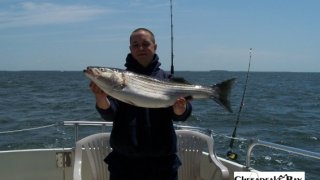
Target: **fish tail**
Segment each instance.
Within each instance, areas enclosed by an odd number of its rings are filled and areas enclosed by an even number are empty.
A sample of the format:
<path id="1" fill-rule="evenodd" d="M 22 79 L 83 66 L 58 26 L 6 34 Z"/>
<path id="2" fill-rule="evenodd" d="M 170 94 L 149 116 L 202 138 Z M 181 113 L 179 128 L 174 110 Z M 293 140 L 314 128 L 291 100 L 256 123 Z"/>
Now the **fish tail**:
<path id="1" fill-rule="evenodd" d="M 231 89 L 232 86 L 235 80 L 235 78 L 233 78 L 214 85 L 213 84 L 212 88 L 216 93 L 215 95 L 210 98 L 212 99 L 222 106 L 227 110 L 230 112 L 232 112 L 231 105 L 230 106 L 229 96 Z"/>

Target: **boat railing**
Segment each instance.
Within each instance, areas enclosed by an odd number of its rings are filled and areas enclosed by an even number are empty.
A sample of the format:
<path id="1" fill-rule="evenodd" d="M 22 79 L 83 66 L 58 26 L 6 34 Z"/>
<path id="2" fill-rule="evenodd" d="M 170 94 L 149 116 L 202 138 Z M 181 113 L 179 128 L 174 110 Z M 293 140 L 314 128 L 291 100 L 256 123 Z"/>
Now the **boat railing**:
<path id="1" fill-rule="evenodd" d="M 251 157 L 253 150 L 256 146 L 262 146 L 291 153 L 308 157 L 318 159 L 320 160 L 320 153 L 318 153 L 301 149 L 283 145 L 278 144 L 264 141 L 257 139 L 251 139 L 248 146 L 246 158 L 246 162 L 245 162 L 247 167 L 250 167 Z M 112 127 L 114 123 L 110 122 L 100 121 L 64 121 L 64 125 L 70 126 L 74 126 L 74 132 L 75 142 L 78 141 L 79 129 L 80 126 L 101 126 L 101 131 L 104 132 L 106 131 L 107 127 Z M 186 129 L 201 132 L 211 137 L 213 137 L 213 131 L 207 128 L 203 128 L 194 126 L 188 126 L 184 125 L 174 124 L 175 130 Z"/>
<path id="2" fill-rule="evenodd" d="M 64 121 L 64 125 L 69 126 L 74 126 L 74 136 L 75 142 L 77 142 L 79 138 L 79 127 L 82 126 L 101 126 L 101 131 L 104 132 L 105 132 L 107 127 L 111 127 L 113 126 L 113 122 L 101 121 Z"/>
<path id="3" fill-rule="evenodd" d="M 320 153 L 318 153 L 301 149 L 283 145 L 273 143 L 260 140 L 256 139 L 251 139 L 248 147 L 246 159 L 246 166 L 249 167 L 250 167 L 251 157 L 252 152 L 254 147 L 258 146 L 262 146 L 266 147 L 283 151 L 290 153 L 291 153 L 304 156 L 307 157 L 318 159 L 320 160 Z"/>
<path id="4" fill-rule="evenodd" d="M 74 126 L 74 133 L 75 141 L 76 143 L 79 139 L 79 127 L 82 126 L 101 126 L 101 131 L 104 132 L 105 132 L 107 127 L 111 127 L 113 126 L 113 122 L 99 121 L 64 121 L 64 125 L 69 126 Z M 212 137 L 212 130 L 205 128 L 198 127 L 194 126 L 188 126 L 184 125 L 174 124 L 175 129 L 177 130 L 186 129 L 201 132 L 211 137 Z"/>

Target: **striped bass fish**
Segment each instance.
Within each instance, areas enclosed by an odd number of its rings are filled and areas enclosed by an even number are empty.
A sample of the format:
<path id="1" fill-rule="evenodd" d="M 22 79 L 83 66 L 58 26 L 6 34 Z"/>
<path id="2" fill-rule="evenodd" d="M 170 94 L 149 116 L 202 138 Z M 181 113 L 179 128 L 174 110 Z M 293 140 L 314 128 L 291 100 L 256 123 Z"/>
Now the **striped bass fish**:
<path id="1" fill-rule="evenodd" d="M 136 74 L 132 72 L 114 68 L 100 67 L 88 67 L 84 72 L 86 76 L 107 94 L 121 101 L 135 106 L 149 108 L 160 108 L 172 106 L 179 97 L 184 97 L 187 99 L 212 99 L 230 112 L 232 112 L 228 98 L 232 85 L 235 79 L 233 78 L 212 86 L 205 86 L 188 84 L 180 82 L 165 81 L 156 79 L 148 76 Z"/>

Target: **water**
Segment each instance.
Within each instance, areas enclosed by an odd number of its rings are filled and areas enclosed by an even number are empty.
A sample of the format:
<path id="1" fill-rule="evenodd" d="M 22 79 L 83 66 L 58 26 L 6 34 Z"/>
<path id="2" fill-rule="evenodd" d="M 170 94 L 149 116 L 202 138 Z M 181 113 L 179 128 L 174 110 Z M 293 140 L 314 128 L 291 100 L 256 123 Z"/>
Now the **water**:
<path id="1" fill-rule="evenodd" d="M 0 150 L 59 147 L 68 146 L 74 146 L 72 128 L 63 126 L 61 122 L 69 120 L 101 120 L 94 107 L 94 99 L 88 87 L 89 82 L 81 72 L 59 72 L 35 71 L 8 72 L 2 71 L 0 77 Z M 295 73 L 251 72 L 249 78 L 245 100 L 245 104 L 240 117 L 240 121 L 237 131 L 237 136 L 243 139 L 235 141 L 234 150 L 239 156 L 239 162 L 244 164 L 246 147 L 248 143 L 245 139 L 256 138 L 271 142 L 304 149 L 315 152 L 320 152 L 320 73 Z M 246 72 L 211 71 L 213 72 L 177 72 L 176 75 L 185 77 L 191 83 L 210 85 L 232 77 L 237 78 L 231 97 L 232 107 L 235 113 L 228 113 L 215 103 L 209 100 L 196 100 L 192 102 L 194 108 L 192 117 L 182 124 L 211 128 L 214 133 L 216 148 L 219 155 L 224 157 L 227 151 L 240 103 L 243 91 L 246 76 Z M 319 176 L 320 162 L 309 158 L 297 156 L 279 151 L 259 147 L 254 150 L 252 166 L 262 170 L 286 171 L 284 170 L 306 171 L 307 179 L 315 179 Z M 46 128 L 28 131 L 17 132 L 13 133 L 9 131 L 38 127 L 52 125 Z M 86 133 L 95 133 L 94 129 Z"/>

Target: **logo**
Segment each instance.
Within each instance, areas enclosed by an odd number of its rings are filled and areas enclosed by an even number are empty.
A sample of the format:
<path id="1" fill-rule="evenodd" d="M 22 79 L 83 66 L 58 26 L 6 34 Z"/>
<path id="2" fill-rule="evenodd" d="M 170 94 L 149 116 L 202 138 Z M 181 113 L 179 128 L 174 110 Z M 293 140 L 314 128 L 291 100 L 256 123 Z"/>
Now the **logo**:
<path id="1" fill-rule="evenodd" d="M 235 172 L 234 175 L 234 180 L 305 180 L 305 172 L 273 172 L 275 171 L 265 172 L 253 171 L 251 172 Z"/>

